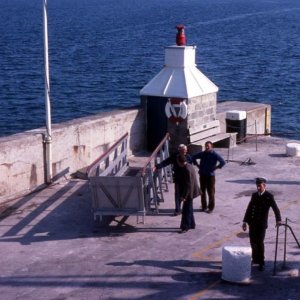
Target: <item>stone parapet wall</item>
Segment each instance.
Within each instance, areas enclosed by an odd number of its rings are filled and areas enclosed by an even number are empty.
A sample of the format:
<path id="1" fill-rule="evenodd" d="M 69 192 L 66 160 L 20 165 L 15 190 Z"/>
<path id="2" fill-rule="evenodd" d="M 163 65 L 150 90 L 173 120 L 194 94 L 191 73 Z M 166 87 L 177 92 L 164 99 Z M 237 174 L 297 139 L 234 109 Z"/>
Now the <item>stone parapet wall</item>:
<path id="1" fill-rule="evenodd" d="M 57 180 L 60 176 L 69 175 L 90 164 L 104 152 L 123 135 L 127 132 L 129 133 L 129 154 L 137 152 L 144 148 L 145 142 L 145 120 L 143 111 L 140 109 L 127 109 L 101 113 L 93 116 L 81 118 L 58 124 L 53 125 L 52 130 L 52 154 L 53 177 Z M 43 136 L 45 129 L 37 129 L 22 133 L 0 138 L 0 202 L 24 193 L 27 193 L 44 185 L 45 179 L 45 168 Z"/>
<path id="2" fill-rule="evenodd" d="M 36 130 L 30 132 L 30 131 L 0 139 L 0 199 L 4 197 L 9 197 L 13 195 L 18 195 L 18 192 L 28 191 L 32 190 L 36 187 L 38 182 L 43 183 L 44 181 L 43 163 L 44 159 L 43 148 L 43 140 L 42 133 Z"/>

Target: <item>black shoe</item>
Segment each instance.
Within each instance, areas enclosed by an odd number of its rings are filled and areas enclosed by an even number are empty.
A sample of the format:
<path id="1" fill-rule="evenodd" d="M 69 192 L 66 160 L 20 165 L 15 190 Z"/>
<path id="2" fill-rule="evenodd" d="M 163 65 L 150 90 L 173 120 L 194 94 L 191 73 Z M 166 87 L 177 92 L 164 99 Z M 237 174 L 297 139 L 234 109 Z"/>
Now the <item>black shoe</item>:
<path id="1" fill-rule="evenodd" d="M 200 212 L 206 212 L 208 210 L 206 208 L 204 209 L 205 208 L 200 208 Z"/>
<path id="2" fill-rule="evenodd" d="M 208 209 L 206 212 L 209 214 L 210 214 L 214 211 L 209 209 Z"/>
<path id="3" fill-rule="evenodd" d="M 181 212 L 176 212 L 176 210 L 173 214 L 173 216 L 176 216 L 181 215 Z"/>
<path id="4" fill-rule="evenodd" d="M 258 269 L 260 270 L 258 271 L 264 271 L 265 268 L 264 265 L 260 264 Z"/>
<path id="5" fill-rule="evenodd" d="M 178 232 L 182 234 L 187 232 L 189 230 L 185 229 L 183 229 L 180 231 Z"/>

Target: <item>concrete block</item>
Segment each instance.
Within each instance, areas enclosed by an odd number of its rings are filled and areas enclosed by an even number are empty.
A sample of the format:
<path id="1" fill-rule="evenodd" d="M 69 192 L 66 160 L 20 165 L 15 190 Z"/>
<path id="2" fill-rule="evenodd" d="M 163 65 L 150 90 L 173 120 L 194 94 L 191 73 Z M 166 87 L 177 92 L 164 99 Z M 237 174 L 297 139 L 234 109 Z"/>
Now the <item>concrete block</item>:
<path id="1" fill-rule="evenodd" d="M 298 143 L 288 143 L 286 146 L 286 152 L 287 156 L 300 157 L 300 144 Z"/>
<path id="2" fill-rule="evenodd" d="M 238 283 L 247 283 L 250 281 L 251 271 L 251 247 L 229 246 L 225 246 L 222 250 L 222 279 L 228 281 Z"/>

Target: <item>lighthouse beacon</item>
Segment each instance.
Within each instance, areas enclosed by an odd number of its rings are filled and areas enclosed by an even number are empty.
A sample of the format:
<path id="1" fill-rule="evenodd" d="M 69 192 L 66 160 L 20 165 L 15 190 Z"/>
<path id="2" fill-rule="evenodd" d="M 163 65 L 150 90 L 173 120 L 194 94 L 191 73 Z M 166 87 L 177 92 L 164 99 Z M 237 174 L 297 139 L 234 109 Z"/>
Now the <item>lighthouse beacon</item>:
<path id="1" fill-rule="evenodd" d="M 147 150 L 153 151 L 168 131 L 170 135 L 171 152 L 176 150 L 179 144 L 191 145 L 198 139 L 200 142 L 210 135 L 218 134 L 220 130 L 219 122 L 216 118 L 216 108 L 218 87 L 203 74 L 196 66 L 195 60 L 196 46 L 187 46 L 183 25 L 177 25 L 176 45 L 165 47 L 165 64 L 162 70 L 147 84 L 140 91 L 142 106 L 145 112 L 146 122 Z"/>

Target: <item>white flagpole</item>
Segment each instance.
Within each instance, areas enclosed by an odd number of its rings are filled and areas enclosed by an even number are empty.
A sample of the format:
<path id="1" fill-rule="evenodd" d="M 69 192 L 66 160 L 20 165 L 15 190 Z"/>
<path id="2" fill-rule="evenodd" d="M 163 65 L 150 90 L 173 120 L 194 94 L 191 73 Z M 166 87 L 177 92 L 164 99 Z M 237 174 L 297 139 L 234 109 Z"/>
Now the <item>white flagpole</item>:
<path id="1" fill-rule="evenodd" d="M 48 47 L 48 31 L 47 8 L 47 0 L 42 0 L 44 1 L 43 14 L 43 18 L 44 40 L 44 52 L 45 74 L 45 97 L 46 119 L 46 133 L 44 137 L 45 151 L 45 177 L 46 183 L 52 183 L 52 149 L 51 144 L 52 140 L 51 123 L 51 116 L 50 93 L 50 81 L 49 70 Z"/>

